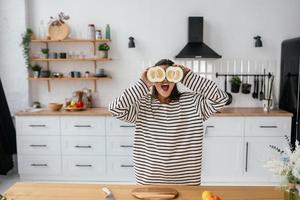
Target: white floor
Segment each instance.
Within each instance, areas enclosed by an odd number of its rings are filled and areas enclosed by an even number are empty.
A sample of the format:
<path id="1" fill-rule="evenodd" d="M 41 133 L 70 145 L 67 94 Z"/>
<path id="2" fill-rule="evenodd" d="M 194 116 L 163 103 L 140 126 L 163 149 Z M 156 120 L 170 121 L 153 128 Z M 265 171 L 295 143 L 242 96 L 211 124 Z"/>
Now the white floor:
<path id="1" fill-rule="evenodd" d="M 13 170 L 9 172 L 7 176 L 0 175 L 0 194 L 3 194 L 7 189 L 20 180 L 16 170 Z"/>

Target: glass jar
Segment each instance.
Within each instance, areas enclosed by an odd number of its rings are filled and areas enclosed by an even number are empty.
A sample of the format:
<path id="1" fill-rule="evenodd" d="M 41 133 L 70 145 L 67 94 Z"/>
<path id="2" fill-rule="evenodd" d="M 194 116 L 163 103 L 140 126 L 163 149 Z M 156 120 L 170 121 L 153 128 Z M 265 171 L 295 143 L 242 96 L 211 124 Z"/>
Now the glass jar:
<path id="1" fill-rule="evenodd" d="M 285 200 L 297 200 L 299 192 L 297 188 L 296 187 L 296 183 L 289 183 L 288 186 L 287 190 L 285 192 Z"/>

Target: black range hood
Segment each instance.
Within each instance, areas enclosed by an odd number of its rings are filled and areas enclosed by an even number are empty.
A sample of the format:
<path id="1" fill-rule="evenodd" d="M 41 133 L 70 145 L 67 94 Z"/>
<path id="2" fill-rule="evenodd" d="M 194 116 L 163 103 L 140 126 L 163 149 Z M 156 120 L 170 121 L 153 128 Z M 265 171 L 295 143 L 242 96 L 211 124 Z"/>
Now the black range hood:
<path id="1" fill-rule="evenodd" d="M 221 58 L 222 56 L 218 54 L 204 43 L 203 40 L 203 17 L 189 17 L 188 20 L 188 42 L 185 46 L 175 58 Z"/>

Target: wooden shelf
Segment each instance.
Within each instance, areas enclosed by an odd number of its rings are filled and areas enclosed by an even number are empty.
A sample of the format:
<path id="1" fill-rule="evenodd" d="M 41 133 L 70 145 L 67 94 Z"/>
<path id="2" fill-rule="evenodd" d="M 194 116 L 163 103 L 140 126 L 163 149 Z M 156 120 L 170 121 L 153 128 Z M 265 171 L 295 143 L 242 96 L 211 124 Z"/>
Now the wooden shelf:
<path id="1" fill-rule="evenodd" d="M 70 39 L 59 40 L 55 40 L 39 39 L 31 40 L 32 43 L 47 43 L 64 42 L 76 42 L 74 43 L 79 42 L 96 42 L 103 43 L 101 42 L 105 43 L 103 42 L 107 43 L 112 41 L 108 39 L 95 40 L 93 39 L 89 39 L 73 38 L 68 38 Z"/>
<path id="2" fill-rule="evenodd" d="M 110 76 L 106 77 L 86 77 L 74 78 L 70 77 L 54 78 L 37 78 L 29 77 L 28 80 L 33 81 L 44 81 L 59 80 L 66 81 L 81 80 L 108 80 L 112 79 L 112 77 L 108 77 Z"/>
<path id="3" fill-rule="evenodd" d="M 112 60 L 112 58 L 68 58 L 64 59 L 58 58 L 57 59 L 51 58 L 48 59 L 44 58 L 32 58 L 31 61 L 49 62 L 55 62 L 72 61 L 95 61 L 104 62 L 108 62 Z"/>

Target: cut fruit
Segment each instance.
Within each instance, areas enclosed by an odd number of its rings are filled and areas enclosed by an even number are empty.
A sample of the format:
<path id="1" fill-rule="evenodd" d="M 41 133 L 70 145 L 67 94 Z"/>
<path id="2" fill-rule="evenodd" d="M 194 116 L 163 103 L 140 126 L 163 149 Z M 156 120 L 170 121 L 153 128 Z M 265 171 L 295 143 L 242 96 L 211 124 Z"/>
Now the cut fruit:
<path id="1" fill-rule="evenodd" d="M 158 66 L 154 67 L 151 67 L 147 72 L 147 79 L 151 82 L 155 83 L 156 82 L 162 82 L 165 78 L 166 74 L 164 69 L 162 67 Z"/>
<path id="2" fill-rule="evenodd" d="M 173 82 L 176 83 L 181 81 L 183 77 L 183 72 L 182 68 L 178 67 L 168 67 L 166 71 L 166 77 L 169 82 Z"/>

